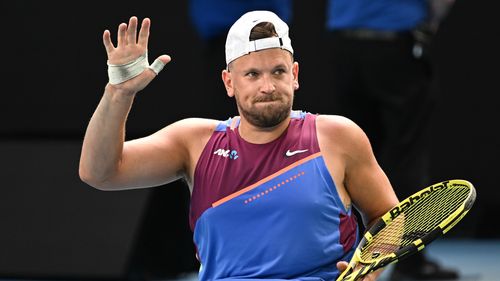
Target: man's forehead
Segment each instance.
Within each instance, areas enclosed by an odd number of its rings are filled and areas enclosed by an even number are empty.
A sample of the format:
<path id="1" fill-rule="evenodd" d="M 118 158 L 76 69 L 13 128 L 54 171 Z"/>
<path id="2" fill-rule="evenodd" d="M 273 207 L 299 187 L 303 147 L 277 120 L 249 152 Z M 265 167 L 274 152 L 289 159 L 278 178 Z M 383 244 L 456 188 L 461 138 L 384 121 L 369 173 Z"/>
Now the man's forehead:
<path id="1" fill-rule="evenodd" d="M 292 65 L 293 61 L 291 53 L 285 50 L 278 48 L 273 48 L 252 52 L 237 59 L 232 62 L 232 67 L 241 68 L 253 68 L 275 66 L 280 65 Z"/>

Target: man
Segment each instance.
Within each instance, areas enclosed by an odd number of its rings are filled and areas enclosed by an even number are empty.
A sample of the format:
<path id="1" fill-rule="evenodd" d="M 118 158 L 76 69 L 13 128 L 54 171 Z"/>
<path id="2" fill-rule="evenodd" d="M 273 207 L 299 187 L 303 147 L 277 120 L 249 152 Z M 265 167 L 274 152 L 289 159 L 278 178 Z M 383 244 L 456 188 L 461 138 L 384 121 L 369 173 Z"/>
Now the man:
<path id="1" fill-rule="evenodd" d="M 351 257 L 357 242 L 357 225 L 351 206 L 355 206 L 363 215 L 364 222 L 368 225 L 399 202 L 386 176 L 375 159 L 369 142 L 363 131 L 348 119 L 338 116 L 315 115 L 292 110 L 294 92 L 298 87 L 299 64 L 293 61 L 293 50 L 286 23 L 270 11 L 248 12 L 235 22 L 228 33 L 226 44 L 226 67 L 221 74 L 229 98 L 234 96 L 240 116 L 224 121 L 192 118 L 178 121 L 147 137 L 124 142 L 124 130 L 126 119 L 136 94 L 145 87 L 170 60 L 170 56 L 162 55 L 148 68 L 146 52 L 149 34 L 150 20 L 144 18 L 138 37 L 136 33 L 137 17 L 119 25 L 117 47 L 112 44 L 109 31 L 104 31 L 103 40 L 108 56 L 110 82 L 106 85 L 104 95 L 89 123 L 83 144 L 79 172 L 83 181 L 101 190 L 117 190 L 157 186 L 182 178 L 186 180 L 191 192 L 190 224 L 193 229 L 198 258 L 201 264 L 200 280 L 231 279 L 287 279 L 334 280 Z M 375 280 L 376 274 L 372 274 L 364 280 Z"/>

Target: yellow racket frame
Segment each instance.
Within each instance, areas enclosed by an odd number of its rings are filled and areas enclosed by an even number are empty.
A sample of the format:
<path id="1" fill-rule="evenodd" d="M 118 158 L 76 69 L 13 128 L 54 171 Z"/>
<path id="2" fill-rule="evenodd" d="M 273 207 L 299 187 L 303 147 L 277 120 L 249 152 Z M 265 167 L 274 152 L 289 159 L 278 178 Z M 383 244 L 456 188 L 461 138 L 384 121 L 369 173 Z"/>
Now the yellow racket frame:
<path id="1" fill-rule="evenodd" d="M 437 183 L 421 190 L 415 193 L 402 201 L 385 214 L 365 233 L 348 265 L 347 269 L 342 272 L 336 281 L 354 281 L 359 279 L 376 270 L 398 261 L 424 249 L 426 245 L 448 232 L 452 228 L 469 212 L 476 198 L 476 191 L 473 185 L 468 181 L 460 179 L 455 179 Z M 443 189 L 460 188 L 466 187 L 469 191 L 468 195 L 461 205 L 430 232 L 419 239 L 415 240 L 411 244 L 379 258 L 374 258 L 369 262 L 363 260 L 362 256 L 363 250 L 367 248 L 378 233 L 397 218 L 401 214 L 419 200 L 424 198 L 436 191 Z"/>

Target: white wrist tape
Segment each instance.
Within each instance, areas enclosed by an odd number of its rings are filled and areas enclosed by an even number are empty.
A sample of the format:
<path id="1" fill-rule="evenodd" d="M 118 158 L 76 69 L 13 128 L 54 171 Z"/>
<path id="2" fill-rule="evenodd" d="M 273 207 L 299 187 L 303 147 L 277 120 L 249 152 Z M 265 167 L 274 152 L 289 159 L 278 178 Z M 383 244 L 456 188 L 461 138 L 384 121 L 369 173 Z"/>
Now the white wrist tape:
<path id="1" fill-rule="evenodd" d="M 150 67 L 148 60 L 147 52 L 146 52 L 135 60 L 124 64 L 110 64 L 108 61 L 108 75 L 110 84 L 119 84 L 131 79 L 139 75 L 147 68 L 149 68 L 154 71 L 157 76 L 161 70 L 162 70 L 165 64 L 160 60 L 156 59 Z"/>

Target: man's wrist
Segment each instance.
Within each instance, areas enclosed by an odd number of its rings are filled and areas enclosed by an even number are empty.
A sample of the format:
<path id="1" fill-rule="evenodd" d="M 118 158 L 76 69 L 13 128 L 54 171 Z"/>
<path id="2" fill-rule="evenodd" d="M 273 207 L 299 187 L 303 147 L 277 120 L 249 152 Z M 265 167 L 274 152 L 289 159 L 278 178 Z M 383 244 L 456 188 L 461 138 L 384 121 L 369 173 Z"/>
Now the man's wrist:
<path id="1" fill-rule="evenodd" d="M 124 89 L 116 85 L 115 85 L 108 83 L 105 87 L 105 89 L 104 94 L 109 97 L 110 97 L 112 101 L 118 101 L 129 102 L 133 101 L 134 98 L 137 93 L 137 91 L 132 91 Z"/>

